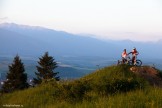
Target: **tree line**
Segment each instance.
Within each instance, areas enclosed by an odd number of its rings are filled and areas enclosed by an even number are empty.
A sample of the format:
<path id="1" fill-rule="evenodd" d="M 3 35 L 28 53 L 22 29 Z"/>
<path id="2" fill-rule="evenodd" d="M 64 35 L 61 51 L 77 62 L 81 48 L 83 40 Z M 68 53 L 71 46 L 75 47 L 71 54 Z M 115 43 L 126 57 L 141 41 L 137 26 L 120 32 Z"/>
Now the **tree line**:
<path id="1" fill-rule="evenodd" d="M 6 81 L 5 79 L 3 86 L 2 84 L 1 92 L 6 93 L 12 92 L 16 90 L 22 90 L 28 88 L 30 86 L 28 82 L 27 81 L 27 73 L 25 73 L 25 70 L 24 65 L 19 56 L 20 55 L 16 55 L 14 58 L 13 62 L 12 64 L 8 66 L 9 70 L 6 76 Z M 55 72 L 54 69 L 57 68 L 57 63 L 53 57 L 51 56 L 49 56 L 48 52 L 44 52 L 46 53 L 41 57 L 40 57 L 38 62 L 38 66 L 36 66 L 37 72 L 35 72 L 36 78 L 33 78 L 33 81 L 34 85 L 38 85 L 42 83 L 43 80 L 56 79 L 54 80 L 59 81 L 60 79 L 60 77 L 58 75 L 59 72 Z"/>

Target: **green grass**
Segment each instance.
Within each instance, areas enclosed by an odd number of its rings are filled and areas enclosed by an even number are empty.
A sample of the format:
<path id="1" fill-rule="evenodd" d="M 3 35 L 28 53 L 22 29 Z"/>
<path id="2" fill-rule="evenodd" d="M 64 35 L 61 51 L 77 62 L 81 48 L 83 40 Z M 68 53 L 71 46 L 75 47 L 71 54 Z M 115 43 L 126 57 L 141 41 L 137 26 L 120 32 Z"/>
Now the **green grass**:
<path id="1" fill-rule="evenodd" d="M 26 108 L 70 108 L 74 107 L 79 108 L 123 108 L 161 108 L 162 106 L 162 90 L 158 88 L 150 88 L 146 90 L 140 90 L 132 91 L 125 93 L 121 93 L 113 95 L 107 96 L 99 95 L 95 93 L 88 93 L 91 98 L 90 100 L 86 98 L 83 99 L 83 101 L 74 103 L 68 102 L 63 99 L 64 100 L 56 100 L 52 98 L 52 89 L 45 92 L 41 91 L 41 88 L 37 89 L 33 88 L 35 89 L 31 89 L 23 91 L 15 92 L 11 94 L 8 94 L 2 97 L 1 98 L 1 106 L 5 105 L 6 104 L 13 104 L 22 105 Z"/>
<path id="2" fill-rule="evenodd" d="M 27 89 L 22 91 L 16 91 L 12 93 L 7 94 L 3 94 L 0 98 L 0 107 L 2 107 L 7 104 L 10 105 L 23 105 L 24 108 L 158 108 L 162 107 L 162 89 L 153 87 L 148 84 L 144 79 L 138 77 L 129 71 L 129 66 L 125 65 L 120 65 L 122 66 L 113 66 L 104 68 L 88 75 L 80 79 L 71 81 L 63 81 L 57 82 L 52 80 L 47 82 L 44 82 L 40 85 L 36 87 Z"/>

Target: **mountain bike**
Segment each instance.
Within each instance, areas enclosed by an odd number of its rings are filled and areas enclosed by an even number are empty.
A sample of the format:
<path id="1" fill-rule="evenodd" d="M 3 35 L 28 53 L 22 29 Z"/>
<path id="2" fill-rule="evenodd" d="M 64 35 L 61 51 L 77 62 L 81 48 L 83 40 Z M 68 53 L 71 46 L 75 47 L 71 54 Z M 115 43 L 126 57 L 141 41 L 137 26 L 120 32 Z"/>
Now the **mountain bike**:
<path id="1" fill-rule="evenodd" d="M 138 66 L 142 66 L 142 61 L 136 58 L 135 64 L 131 62 L 133 61 L 132 60 L 130 56 L 128 55 L 126 59 L 125 58 L 125 62 L 122 61 L 124 60 L 118 60 L 118 65 L 121 64 L 125 64 Z"/>

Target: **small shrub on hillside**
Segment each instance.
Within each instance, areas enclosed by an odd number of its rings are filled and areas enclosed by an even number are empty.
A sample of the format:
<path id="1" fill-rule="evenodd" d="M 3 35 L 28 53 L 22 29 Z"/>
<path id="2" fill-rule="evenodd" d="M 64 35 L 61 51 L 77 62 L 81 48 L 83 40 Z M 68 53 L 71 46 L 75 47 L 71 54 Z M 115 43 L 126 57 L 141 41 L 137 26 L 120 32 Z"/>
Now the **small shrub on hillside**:
<path id="1" fill-rule="evenodd" d="M 60 98 L 60 100 L 64 100 L 68 102 L 75 102 L 82 101 L 85 96 L 86 98 L 86 93 L 88 90 L 87 85 L 83 82 L 79 81 L 75 81 L 67 84 L 64 84 L 61 86 L 60 87 L 57 91 L 57 92 L 55 91 L 53 95 L 54 97 L 56 96 Z M 61 94 L 58 94 L 59 93 Z"/>
<path id="2" fill-rule="evenodd" d="M 69 90 L 67 89 L 65 90 L 69 91 L 69 96 L 68 94 L 69 97 L 67 98 L 70 98 L 70 101 L 81 101 L 82 100 L 84 96 L 86 91 L 86 87 L 82 82 L 78 81 L 75 82 L 68 85 L 69 86 Z"/>
<path id="3" fill-rule="evenodd" d="M 46 85 L 47 84 L 55 86 L 57 86 L 57 81 L 53 78 L 51 79 L 46 79 L 42 80 L 42 85 Z"/>
<path id="4" fill-rule="evenodd" d="M 131 80 L 127 79 L 116 79 L 118 80 L 114 80 L 116 81 L 112 83 L 111 86 L 108 87 L 108 91 L 106 91 L 112 93 L 119 92 L 127 92 L 131 90 L 135 90 L 141 88 L 142 88 L 142 82 L 134 79 Z"/>
<path id="5" fill-rule="evenodd" d="M 102 82 L 98 85 L 99 84 L 93 84 L 91 88 L 96 92 L 98 93 L 105 94 L 112 94 L 122 92 L 127 92 L 132 90 L 141 89 L 145 87 L 146 85 L 146 83 L 141 80 L 131 79 L 132 80 L 126 79 L 114 79 L 114 81 L 109 80 Z"/>

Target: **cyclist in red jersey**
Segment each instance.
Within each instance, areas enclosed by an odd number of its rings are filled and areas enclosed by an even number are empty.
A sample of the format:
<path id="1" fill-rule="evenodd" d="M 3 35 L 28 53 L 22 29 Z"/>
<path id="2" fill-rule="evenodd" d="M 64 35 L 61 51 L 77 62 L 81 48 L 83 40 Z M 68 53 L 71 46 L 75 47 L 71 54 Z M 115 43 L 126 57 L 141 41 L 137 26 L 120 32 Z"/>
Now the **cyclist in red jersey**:
<path id="1" fill-rule="evenodd" d="M 137 55 L 140 53 L 136 50 L 135 46 L 132 51 L 129 53 L 127 54 L 132 54 L 132 64 L 136 65 L 136 61 Z"/>

